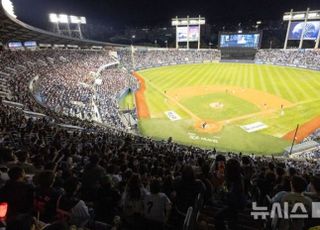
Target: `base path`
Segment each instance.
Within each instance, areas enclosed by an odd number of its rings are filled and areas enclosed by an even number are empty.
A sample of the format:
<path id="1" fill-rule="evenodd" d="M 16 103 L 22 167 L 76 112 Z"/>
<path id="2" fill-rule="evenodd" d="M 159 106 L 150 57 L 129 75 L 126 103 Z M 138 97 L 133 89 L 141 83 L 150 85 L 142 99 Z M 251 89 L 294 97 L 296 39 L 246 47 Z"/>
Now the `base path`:
<path id="1" fill-rule="evenodd" d="M 320 116 L 317 117 L 304 124 L 300 125 L 296 137 L 296 142 L 300 142 L 311 134 L 317 129 L 320 128 Z M 283 139 L 290 140 L 292 141 L 293 137 L 294 139 L 295 129 L 283 136 Z"/>
<path id="2" fill-rule="evenodd" d="M 135 72 L 133 72 L 133 76 L 137 79 L 140 85 L 140 87 L 138 91 L 135 94 L 136 103 L 138 115 L 139 118 L 150 118 L 150 114 L 149 111 L 144 95 L 146 88 L 145 82 L 142 76 L 139 74 Z"/>

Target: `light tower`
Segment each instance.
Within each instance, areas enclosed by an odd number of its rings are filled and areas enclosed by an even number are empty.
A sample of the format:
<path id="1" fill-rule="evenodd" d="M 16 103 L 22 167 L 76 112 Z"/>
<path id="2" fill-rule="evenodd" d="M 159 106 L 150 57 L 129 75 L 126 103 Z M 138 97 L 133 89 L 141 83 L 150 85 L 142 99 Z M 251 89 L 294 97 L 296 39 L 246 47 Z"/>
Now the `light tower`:
<path id="1" fill-rule="evenodd" d="M 201 25 L 205 25 L 205 18 L 200 16 L 197 18 L 190 18 L 188 15 L 187 18 L 179 18 L 177 17 L 172 19 L 172 26 L 176 26 L 176 46 L 177 50 L 179 47 L 179 43 L 182 42 L 186 42 L 187 44 L 187 48 L 188 50 L 190 46 L 190 42 L 198 42 L 198 49 L 200 49 L 200 39 Z"/>
<path id="2" fill-rule="evenodd" d="M 284 49 L 287 49 L 289 39 L 290 40 L 299 40 L 299 49 L 303 49 L 303 42 L 306 40 L 314 40 L 315 44 L 314 48 L 316 49 L 319 47 L 320 35 L 320 10 L 312 10 L 312 12 L 309 8 L 305 11 L 301 11 L 295 12 L 291 9 L 291 11 L 285 13 L 283 17 L 283 21 L 288 21 L 288 26 L 284 45 Z M 292 38 L 291 33 L 299 34 L 299 37 Z"/>
<path id="3" fill-rule="evenodd" d="M 84 17 L 75 16 L 71 15 L 71 16 L 64 14 L 60 14 L 50 13 L 49 16 L 49 21 L 54 24 L 55 24 L 56 29 L 58 34 L 63 35 L 67 34 L 70 37 L 75 33 L 78 38 L 83 39 L 83 35 L 81 30 L 81 26 L 82 24 L 86 24 L 86 18 Z"/>

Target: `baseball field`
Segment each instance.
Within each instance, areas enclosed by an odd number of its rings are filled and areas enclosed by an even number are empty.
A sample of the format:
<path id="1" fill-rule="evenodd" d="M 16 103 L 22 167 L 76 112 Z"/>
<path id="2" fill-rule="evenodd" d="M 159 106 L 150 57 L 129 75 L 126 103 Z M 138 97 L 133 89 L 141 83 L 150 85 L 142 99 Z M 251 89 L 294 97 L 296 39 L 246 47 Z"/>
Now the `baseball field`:
<path id="1" fill-rule="evenodd" d="M 176 142 L 204 147 L 213 148 L 224 151 L 234 151 L 246 153 L 267 154 L 281 154 L 285 147 L 290 146 L 296 126 L 300 125 L 297 136 L 297 143 L 320 126 L 320 72 L 298 68 L 267 65 L 228 63 L 208 63 L 204 64 L 180 65 L 154 68 L 141 71 L 134 74 L 140 83 L 140 90 L 135 94 L 139 119 L 139 127 L 142 134 L 157 139 L 166 139 L 171 136 Z"/>

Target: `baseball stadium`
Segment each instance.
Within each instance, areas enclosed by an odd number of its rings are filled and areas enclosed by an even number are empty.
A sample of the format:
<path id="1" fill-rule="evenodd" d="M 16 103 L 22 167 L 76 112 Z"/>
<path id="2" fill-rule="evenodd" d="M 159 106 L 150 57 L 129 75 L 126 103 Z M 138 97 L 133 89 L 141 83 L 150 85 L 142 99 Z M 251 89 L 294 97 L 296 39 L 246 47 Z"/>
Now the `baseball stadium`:
<path id="1" fill-rule="evenodd" d="M 320 230 L 320 11 L 310 7 L 320 8 L 318 0 L 307 0 L 302 3 L 286 0 L 270 5 L 273 0 L 260 2 L 230 0 L 225 2 L 201 0 L 197 6 L 170 0 L 164 0 L 160 3 L 146 0 L 124 1 L 98 1 L 30 0 L 0 0 L 0 230 L 224 230 Z M 238 7 L 234 13 L 230 4 Z M 191 10 L 196 16 L 189 17 Z"/>
<path id="2" fill-rule="evenodd" d="M 142 86 L 136 96 L 139 118 L 139 126 L 143 134 L 157 138 L 166 138 L 170 137 L 185 144 L 194 144 L 206 147 L 214 147 L 227 151 L 236 151 L 260 153 L 282 153 L 284 148 L 290 146 L 297 124 L 301 124 L 296 141 L 301 141 L 319 127 L 319 91 L 317 90 L 319 82 L 319 75 L 317 71 L 270 65 L 231 63 L 206 63 L 202 64 L 181 65 L 147 69 L 135 73 Z M 256 125 L 263 129 L 251 132 L 250 125 Z"/>

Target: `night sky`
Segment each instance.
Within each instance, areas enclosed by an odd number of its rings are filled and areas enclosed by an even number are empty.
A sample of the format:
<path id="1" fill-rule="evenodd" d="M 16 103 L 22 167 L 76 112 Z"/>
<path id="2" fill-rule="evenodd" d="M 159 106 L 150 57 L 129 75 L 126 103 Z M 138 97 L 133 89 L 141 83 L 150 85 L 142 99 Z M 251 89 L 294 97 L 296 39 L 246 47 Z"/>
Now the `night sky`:
<path id="1" fill-rule="evenodd" d="M 218 0 L 197 0 L 193 1 L 187 0 L 163 0 L 159 1 L 147 0 L 12 0 L 15 6 L 16 13 L 19 19 L 32 25 L 44 28 L 48 27 L 48 16 L 49 12 L 70 14 L 87 17 L 88 23 L 97 23 L 109 26 L 117 27 L 126 26 L 141 26 L 170 25 L 172 17 L 178 16 L 185 17 L 186 15 L 195 16 L 200 15 L 206 17 L 207 22 L 211 24 L 225 22 L 232 22 L 236 23 L 251 20 L 281 20 L 284 11 L 288 11 L 292 8 L 295 10 L 305 10 L 308 6 L 312 9 L 320 9 L 320 0 Z"/>

